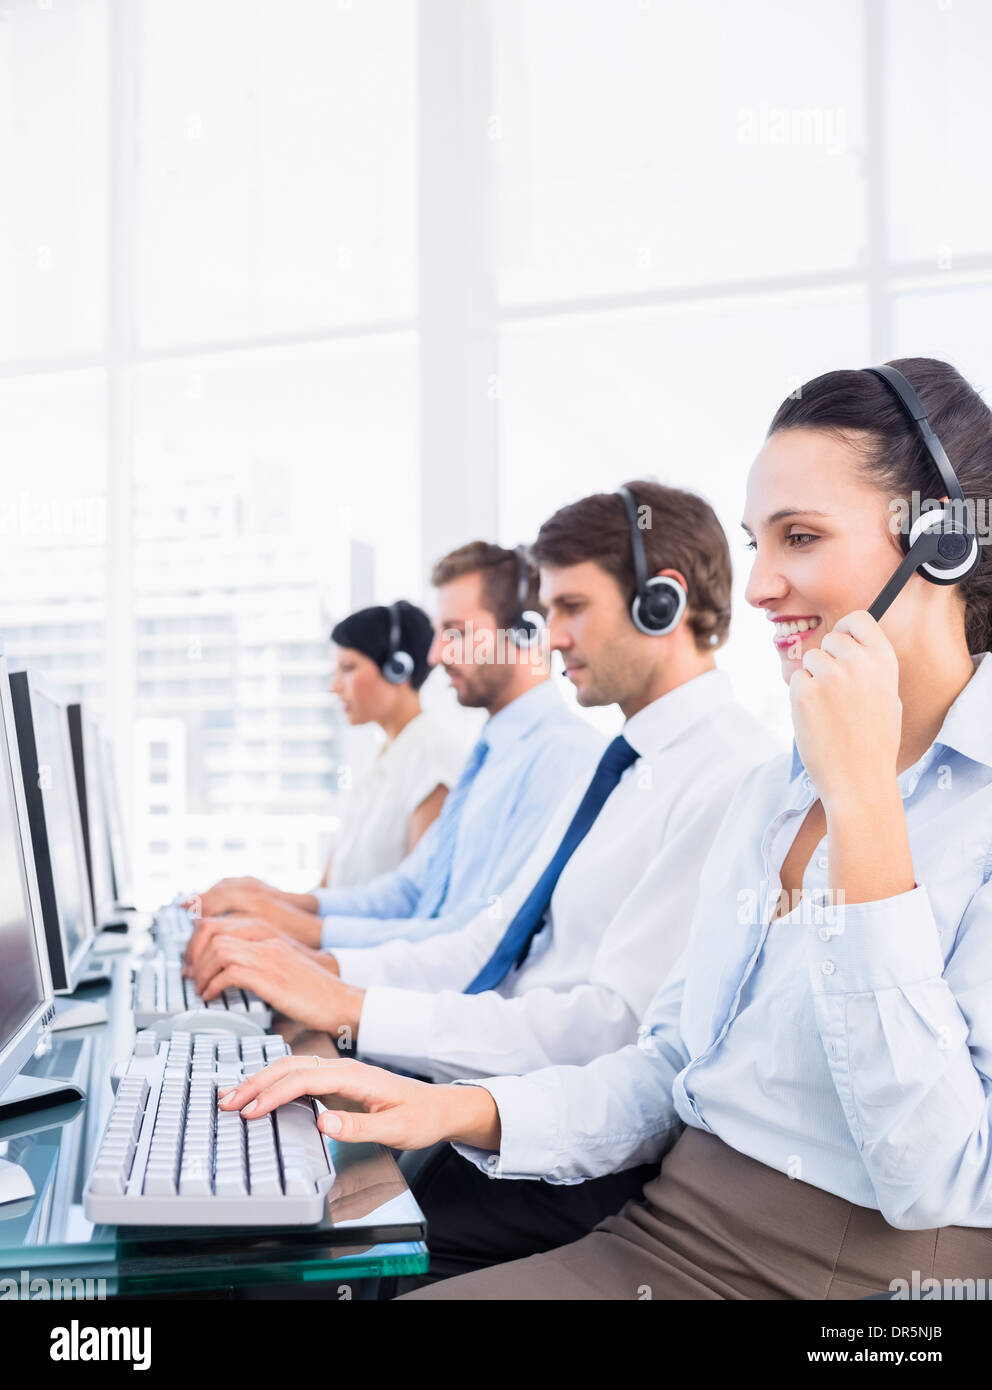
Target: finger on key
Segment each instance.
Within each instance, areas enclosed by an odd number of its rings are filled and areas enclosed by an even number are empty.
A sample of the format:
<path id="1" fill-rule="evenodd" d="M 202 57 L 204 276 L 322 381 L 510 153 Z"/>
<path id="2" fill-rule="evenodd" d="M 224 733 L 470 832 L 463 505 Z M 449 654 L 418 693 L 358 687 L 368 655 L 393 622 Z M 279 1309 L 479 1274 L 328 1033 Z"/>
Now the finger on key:
<path id="1" fill-rule="evenodd" d="M 273 1080 L 257 1090 L 256 1096 L 241 1107 L 243 1117 L 254 1118 L 266 1114 L 279 1106 L 304 1095 L 319 1096 L 335 1089 L 333 1079 L 335 1066 L 340 1067 L 340 1063 L 329 1063 L 316 1067 L 310 1060 L 310 1064 L 288 1072 L 281 1077 Z"/>
<path id="2" fill-rule="evenodd" d="M 270 1084 L 291 1072 L 314 1066 L 313 1058 L 308 1056 L 287 1056 L 278 1059 L 242 1081 L 234 1090 L 227 1092 L 223 1098 L 223 1108 L 237 1109 L 244 1106 Z"/>

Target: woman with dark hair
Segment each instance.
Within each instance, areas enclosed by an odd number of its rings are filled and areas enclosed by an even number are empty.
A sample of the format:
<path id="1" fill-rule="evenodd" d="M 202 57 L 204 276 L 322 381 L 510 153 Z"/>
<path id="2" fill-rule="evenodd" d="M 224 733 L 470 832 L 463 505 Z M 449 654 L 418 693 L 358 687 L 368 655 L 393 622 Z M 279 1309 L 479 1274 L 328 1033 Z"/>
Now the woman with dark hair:
<path id="1" fill-rule="evenodd" d="M 951 366 L 928 358 L 891 363 L 916 390 L 971 508 L 978 566 L 949 583 L 917 569 L 879 622 L 867 611 L 904 559 L 894 517 L 939 506 L 949 495 L 926 437 L 889 386 L 870 371 L 834 371 L 808 383 L 780 408 L 748 478 L 744 523 L 754 555 L 747 600 L 766 614 L 792 706 L 796 746 L 748 775 L 732 802 L 703 871 L 687 952 L 647 1009 L 638 1043 L 587 1064 L 453 1086 L 428 1085 L 353 1061 L 315 1067 L 299 1058 L 273 1064 L 223 1102 L 241 1108 L 257 1096 L 253 1117 L 299 1093 L 341 1095 L 366 1109 L 322 1114 L 326 1134 L 414 1149 L 446 1138 L 494 1177 L 569 1183 L 662 1159 L 642 1195 L 578 1242 L 419 1289 L 412 1297 L 536 1299 L 848 1299 L 942 1288 L 941 1281 L 992 1277 L 992 658 L 992 561 L 987 520 L 992 488 L 992 418 L 985 403 Z"/>
<path id="2" fill-rule="evenodd" d="M 357 611 L 335 624 L 330 637 L 336 649 L 336 668 L 331 688 L 351 725 L 378 724 L 385 736 L 375 762 L 365 777 L 352 786 L 349 768 L 340 768 L 339 787 L 345 794 L 342 829 L 329 857 L 319 887 L 365 883 L 396 868 L 439 815 L 448 791 L 458 779 L 467 751 L 466 742 L 436 718 L 423 711 L 419 692 L 430 671 L 428 659 L 435 631 L 427 614 L 417 606 L 402 600 L 390 606 L 374 606 Z M 295 906 L 299 897 L 253 877 L 222 880 L 215 888 L 248 889 Z"/>
<path id="3" fill-rule="evenodd" d="M 365 882 L 396 867 L 439 815 L 448 789 L 456 782 L 467 750 L 440 722 L 422 710 L 419 692 L 429 672 L 428 658 L 434 631 L 426 612 L 403 600 L 390 607 L 369 607 L 350 615 L 335 626 L 330 637 L 336 648 L 336 666 L 332 688 L 350 725 L 378 724 L 386 737 L 373 767 L 347 798 L 342 832 L 334 846 L 322 886 L 338 886 Z M 397 666 L 397 653 L 408 658 Z"/>

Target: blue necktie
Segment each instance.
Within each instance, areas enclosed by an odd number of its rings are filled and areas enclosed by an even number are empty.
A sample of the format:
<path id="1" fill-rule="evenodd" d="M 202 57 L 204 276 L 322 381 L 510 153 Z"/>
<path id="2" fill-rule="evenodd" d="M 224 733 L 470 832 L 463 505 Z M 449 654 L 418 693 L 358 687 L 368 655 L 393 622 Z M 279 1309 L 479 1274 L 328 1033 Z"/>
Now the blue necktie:
<path id="1" fill-rule="evenodd" d="M 447 893 L 453 861 L 456 841 L 463 804 L 489 750 L 484 736 L 475 745 L 455 786 L 447 796 L 437 823 L 438 827 L 435 850 L 429 862 L 426 882 L 412 914 L 420 919 L 437 916 Z"/>
<path id="2" fill-rule="evenodd" d="M 474 994 L 495 988 L 503 979 L 514 963 L 519 968 L 528 953 L 533 938 L 542 926 L 555 888 L 562 872 L 576 849 L 591 828 L 604 804 L 618 783 L 623 772 L 636 761 L 638 754 L 622 736 L 616 737 L 605 750 L 591 781 L 552 859 L 527 898 L 512 920 L 494 954 L 464 992 Z"/>

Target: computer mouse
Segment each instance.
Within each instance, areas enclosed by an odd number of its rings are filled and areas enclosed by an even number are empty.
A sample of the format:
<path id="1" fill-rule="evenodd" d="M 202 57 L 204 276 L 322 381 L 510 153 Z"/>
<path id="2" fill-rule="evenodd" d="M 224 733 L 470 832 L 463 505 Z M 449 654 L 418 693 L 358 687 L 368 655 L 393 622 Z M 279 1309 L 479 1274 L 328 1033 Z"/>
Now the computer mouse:
<path id="1" fill-rule="evenodd" d="M 159 1021 L 149 1029 L 161 1040 L 171 1037 L 173 1032 L 205 1033 L 218 1035 L 247 1036 L 266 1036 L 266 1029 L 253 1018 L 245 1014 L 233 1011 L 203 1008 L 181 1012 Z"/>

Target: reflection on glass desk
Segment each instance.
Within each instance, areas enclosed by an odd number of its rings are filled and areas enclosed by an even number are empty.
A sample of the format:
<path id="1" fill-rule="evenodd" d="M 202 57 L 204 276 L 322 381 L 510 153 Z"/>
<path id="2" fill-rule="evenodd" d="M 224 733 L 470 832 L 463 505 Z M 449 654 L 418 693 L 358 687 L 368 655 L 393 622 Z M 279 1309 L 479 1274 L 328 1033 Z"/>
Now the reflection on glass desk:
<path id="1" fill-rule="evenodd" d="M 106 1001 L 109 1023 L 54 1036 L 50 1051 L 28 1063 L 25 1074 L 76 1081 L 86 1092 L 86 1100 L 0 1121 L 0 1156 L 22 1165 L 31 1178 L 36 1196 L 0 1211 L 0 1279 L 101 1280 L 107 1296 L 283 1285 L 424 1272 L 427 1268 L 424 1218 L 390 1153 L 376 1144 L 336 1145 L 333 1153 L 337 1177 L 328 1194 L 324 1217 L 317 1226 L 283 1228 L 121 1227 L 91 1224 L 83 1215 L 82 1189 L 114 1099 L 109 1078 L 113 1065 L 129 1056 L 134 1036 L 127 960 L 114 961 L 112 985 L 88 994 Z M 331 1039 L 287 1021 L 273 1024 L 295 1051 L 336 1057 Z"/>

